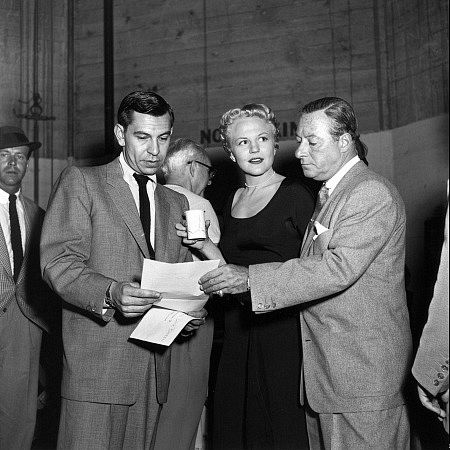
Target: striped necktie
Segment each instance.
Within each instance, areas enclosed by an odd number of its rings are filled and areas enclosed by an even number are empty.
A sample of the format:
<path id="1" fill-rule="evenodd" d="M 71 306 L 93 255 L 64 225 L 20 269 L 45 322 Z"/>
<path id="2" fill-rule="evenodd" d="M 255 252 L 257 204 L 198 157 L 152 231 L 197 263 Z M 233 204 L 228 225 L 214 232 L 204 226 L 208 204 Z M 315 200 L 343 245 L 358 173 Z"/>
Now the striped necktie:
<path id="1" fill-rule="evenodd" d="M 308 228 L 308 232 L 310 231 L 314 224 L 314 222 L 319 214 L 322 208 L 328 199 L 329 197 L 329 188 L 325 186 L 327 185 L 324 183 L 323 184 L 317 195 L 316 203 L 314 211 L 309 223 Z"/>

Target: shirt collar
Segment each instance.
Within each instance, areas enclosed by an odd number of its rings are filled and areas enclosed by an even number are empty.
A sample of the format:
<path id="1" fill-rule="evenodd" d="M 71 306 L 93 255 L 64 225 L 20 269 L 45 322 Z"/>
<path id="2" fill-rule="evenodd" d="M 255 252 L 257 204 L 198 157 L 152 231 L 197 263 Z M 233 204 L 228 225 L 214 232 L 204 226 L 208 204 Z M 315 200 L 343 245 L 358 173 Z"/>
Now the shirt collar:
<path id="1" fill-rule="evenodd" d="M 9 196 L 11 195 L 2 189 L 0 189 L 0 203 L 3 204 L 7 204 L 9 201 Z M 17 197 L 18 199 L 21 191 L 21 190 L 19 189 L 15 194 Z"/>
<path id="2" fill-rule="evenodd" d="M 328 193 L 330 196 L 338 184 L 346 174 L 354 165 L 360 161 L 360 158 L 356 155 L 350 160 L 332 177 L 328 180 L 326 181 L 325 185 L 328 189 Z"/>
<path id="3" fill-rule="evenodd" d="M 134 173 L 136 173 L 128 164 L 125 160 L 124 155 L 123 157 L 123 152 L 121 152 L 119 157 L 119 161 L 122 167 L 124 175 L 124 180 L 130 185 L 136 185 L 137 187 L 137 182 L 133 176 Z M 148 177 L 152 182 L 150 185 L 154 191 L 156 187 L 157 179 L 156 174 L 153 175 L 148 175 Z"/>

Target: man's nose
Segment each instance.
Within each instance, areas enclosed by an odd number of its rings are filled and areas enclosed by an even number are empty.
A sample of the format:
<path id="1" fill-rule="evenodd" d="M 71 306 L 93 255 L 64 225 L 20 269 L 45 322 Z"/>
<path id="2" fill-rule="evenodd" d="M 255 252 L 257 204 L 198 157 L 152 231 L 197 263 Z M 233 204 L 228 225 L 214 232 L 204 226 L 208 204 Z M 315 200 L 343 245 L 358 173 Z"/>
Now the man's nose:
<path id="1" fill-rule="evenodd" d="M 147 150 L 148 154 L 149 153 L 156 156 L 157 155 L 158 155 L 160 151 L 159 149 L 159 145 L 157 141 L 150 141 Z"/>
<path id="2" fill-rule="evenodd" d="M 300 159 L 308 156 L 309 155 L 308 150 L 308 146 L 302 142 L 300 142 L 295 152 L 295 157 L 298 159 Z"/>
<path id="3" fill-rule="evenodd" d="M 16 165 L 17 163 L 16 157 L 14 155 L 10 155 L 8 160 L 8 164 L 11 165 Z"/>

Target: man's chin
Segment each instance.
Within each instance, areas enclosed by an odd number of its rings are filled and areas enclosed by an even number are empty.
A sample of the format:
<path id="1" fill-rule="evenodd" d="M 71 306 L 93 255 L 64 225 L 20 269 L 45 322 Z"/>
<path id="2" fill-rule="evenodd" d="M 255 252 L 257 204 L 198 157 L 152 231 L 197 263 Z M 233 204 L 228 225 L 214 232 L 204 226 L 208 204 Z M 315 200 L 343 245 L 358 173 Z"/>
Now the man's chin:
<path id="1" fill-rule="evenodd" d="M 150 167 L 144 166 L 145 167 L 140 167 L 140 169 L 141 173 L 148 176 L 155 175 L 159 169 L 161 167 L 159 166 L 154 166 Z"/>
<path id="2" fill-rule="evenodd" d="M 310 178 L 315 179 L 316 175 L 317 176 L 319 175 L 312 170 L 308 169 L 308 167 L 302 166 L 303 173 L 306 178 Z"/>

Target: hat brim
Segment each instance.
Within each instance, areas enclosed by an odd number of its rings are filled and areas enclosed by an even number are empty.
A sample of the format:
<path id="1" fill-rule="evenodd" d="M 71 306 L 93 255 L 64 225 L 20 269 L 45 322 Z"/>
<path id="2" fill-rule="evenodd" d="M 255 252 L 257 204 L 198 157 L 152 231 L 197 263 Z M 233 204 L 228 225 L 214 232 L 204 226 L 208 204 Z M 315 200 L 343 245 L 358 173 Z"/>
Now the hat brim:
<path id="1" fill-rule="evenodd" d="M 30 150 L 30 152 L 39 149 L 42 145 L 42 143 L 38 142 L 30 142 L 27 144 L 23 144 L 28 146 Z"/>

